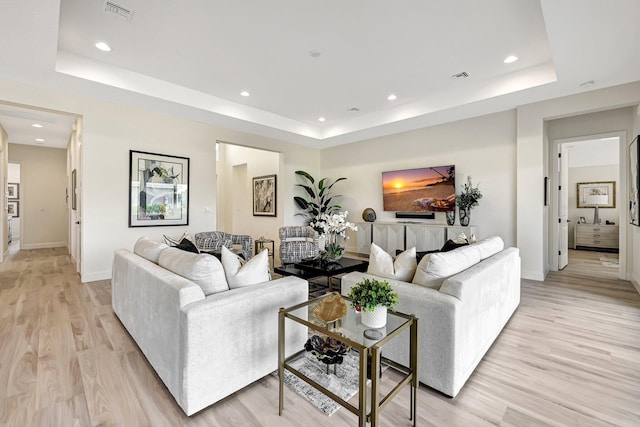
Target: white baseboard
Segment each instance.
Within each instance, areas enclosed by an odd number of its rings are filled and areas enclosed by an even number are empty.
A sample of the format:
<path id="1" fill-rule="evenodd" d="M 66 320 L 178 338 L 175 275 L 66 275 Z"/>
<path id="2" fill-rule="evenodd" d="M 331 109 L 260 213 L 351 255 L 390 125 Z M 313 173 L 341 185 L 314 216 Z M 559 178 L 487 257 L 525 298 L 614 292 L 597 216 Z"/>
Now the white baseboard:
<path id="1" fill-rule="evenodd" d="M 103 272 L 98 272 L 85 274 L 81 274 L 81 282 L 84 283 L 111 279 L 112 275 L 112 271 L 105 271 Z"/>
<path id="2" fill-rule="evenodd" d="M 531 280 L 540 281 L 544 281 L 545 277 L 544 273 L 537 271 L 527 271 L 523 270 L 522 272 L 521 270 L 521 278 Z"/>
<path id="3" fill-rule="evenodd" d="M 64 247 L 68 247 L 68 246 L 67 242 L 49 242 L 47 243 L 41 243 L 27 244 L 21 243 L 21 248 L 19 248 L 23 250 L 42 249 L 53 248 Z"/>

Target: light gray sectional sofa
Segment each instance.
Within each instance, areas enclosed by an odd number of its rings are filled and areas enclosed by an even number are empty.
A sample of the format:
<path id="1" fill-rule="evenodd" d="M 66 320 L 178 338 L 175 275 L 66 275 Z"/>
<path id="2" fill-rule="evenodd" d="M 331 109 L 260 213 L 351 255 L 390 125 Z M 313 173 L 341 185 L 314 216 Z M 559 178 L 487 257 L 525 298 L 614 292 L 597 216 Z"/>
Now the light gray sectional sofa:
<path id="1" fill-rule="evenodd" d="M 452 397 L 456 396 L 501 331 L 520 302 L 520 263 L 519 250 L 513 247 L 504 249 L 501 238 L 493 238 L 448 252 L 428 255 L 419 262 L 415 276 L 423 285 L 358 272 L 350 273 L 342 278 L 341 294 L 348 295 L 350 288 L 367 277 L 374 277 L 380 280 L 387 280 L 399 295 L 398 311 L 416 315 L 419 320 L 418 342 L 419 346 L 419 381 Z M 404 334 L 383 347 L 384 356 L 408 366 L 408 335 Z M 462 267 L 456 272 L 456 266 Z"/>
<path id="2" fill-rule="evenodd" d="M 224 272 L 219 261 L 211 255 L 188 253 L 162 244 L 141 239 L 134 248 L 134 252 L 124 249 L 116 250 L 114 256 L 112 286 L 112 302 L 113 310 L 185 413 L 191 415 L 272 372 L 277 369 L 278 337 L 278 308 L 291 306 L 308 300 L 308 283 L 303 279 L 291 277 L 230 289 L 224 281 Z M 291 353 L 302 348 L 307 338 L 306 328 L 292 323 L 286 327 L 286 352 Z"/>

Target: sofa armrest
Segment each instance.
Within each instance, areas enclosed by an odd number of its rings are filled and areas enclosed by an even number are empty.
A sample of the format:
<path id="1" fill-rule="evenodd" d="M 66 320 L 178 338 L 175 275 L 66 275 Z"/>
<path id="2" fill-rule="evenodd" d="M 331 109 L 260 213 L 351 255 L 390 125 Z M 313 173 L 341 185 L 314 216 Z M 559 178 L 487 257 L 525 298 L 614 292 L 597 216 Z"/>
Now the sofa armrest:
<path id="1" fill-rule="evenodd" d="M 180 403 L 187 414 L 193 413 L 230 394 L 277 369 L 278 327 L 278 315 L 280 307 L 287 307 L 306 301 L 308 297 L 308 284 L 306 280 L 291 276 L 272 281 L 210 295 L 204 300 L 185 306 L 181 314 L 182 341 L 184 374 L 183 381 L 185 392 Z M 286 350 L 288 354 L 302 349 L 307 338 L 306 326 L 288 323 L 286 330 Z M 306 318 L 307 309 L 298 314 Z"/>

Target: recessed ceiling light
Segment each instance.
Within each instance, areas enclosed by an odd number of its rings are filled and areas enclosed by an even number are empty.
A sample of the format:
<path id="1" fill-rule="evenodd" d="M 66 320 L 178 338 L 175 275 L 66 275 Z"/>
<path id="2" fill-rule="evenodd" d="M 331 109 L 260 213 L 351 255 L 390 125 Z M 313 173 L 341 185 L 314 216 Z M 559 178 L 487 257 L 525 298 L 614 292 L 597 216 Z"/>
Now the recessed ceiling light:
<path id="1" fill-rule="evenodd" d="M 35 141 L 40 142 L 45 142 L 45 139 L 40 138 L 36 138 Z"/>
<path id="2" fill-rule="evenodd" d="M 32 127 L 37 128 L 41 128 L 44 126 L 38 123 L 34 123 L 33 125 L 32 123 Z"/>
<path id="3" fill-rule="evenodd" d="M 245 97 L 249 97 L 250 95 L 251 94 L 247 91 L 243 91 L 239 94 L 241 94 L 241 96 Z"/>
<path id="4" fill-rule="evenodd" d="M 517 61 L 518 59 L 518 57 L 511 55 L 504 59 L 504 63 L 507 64 L 509 64 Z"/>
<path id="5" fill-rule="evenodd" d="M 111 48 L 107 43 L 103 42 L 97 42 L 95 45 L 96 48 L 102 51 L 106 52 L 110 52 L 111 50 Z"/>
<path id="6" fill-rule="evenodd" d="M 391 94 L 386 98 L 390 101 L 396 100 L 397 98 L 397 96 L 395 94 Z"/>
<path id="7" fill-rule="evenodd" d="M 326 118 L 324 117 L 320 117 L 319 116 L 318 121 L 323 122 L 327 121 L 326 120 Z"/>

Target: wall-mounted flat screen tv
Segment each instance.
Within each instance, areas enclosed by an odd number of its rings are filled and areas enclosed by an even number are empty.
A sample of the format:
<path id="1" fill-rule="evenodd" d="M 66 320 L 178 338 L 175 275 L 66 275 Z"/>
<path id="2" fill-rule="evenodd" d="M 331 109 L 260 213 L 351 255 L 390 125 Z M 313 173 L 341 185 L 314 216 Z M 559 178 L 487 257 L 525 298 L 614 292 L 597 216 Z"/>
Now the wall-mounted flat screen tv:
<path id="1" fill-rule="evenodd" d="M 383 198 L 384 211 L 407 212 L 442 212 L 455 210 L 455 164 L 445 166 L 429 167 L 382 172 Z"/>

